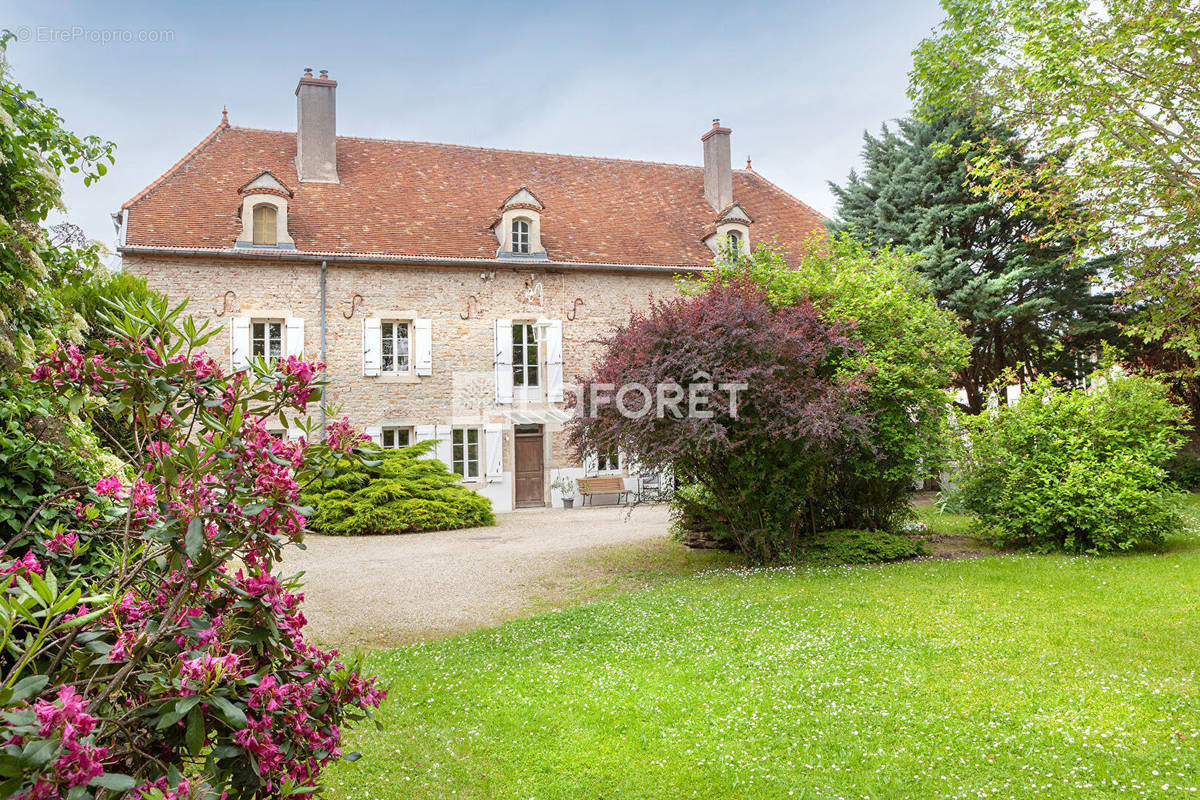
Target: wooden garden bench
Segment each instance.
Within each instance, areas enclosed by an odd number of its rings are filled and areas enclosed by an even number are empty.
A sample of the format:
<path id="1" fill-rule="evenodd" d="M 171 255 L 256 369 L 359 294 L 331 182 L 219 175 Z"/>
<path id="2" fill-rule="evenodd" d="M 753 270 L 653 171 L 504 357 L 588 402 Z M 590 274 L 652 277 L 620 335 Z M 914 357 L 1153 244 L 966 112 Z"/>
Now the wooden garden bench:
<path id="1" fill-rule="evenodd" d="M 578 491 L 582 497 L 581 505 L 587 505 L 590 498 L 598 494 L 616 494 L 618 503 L 622 502 L 631 492 L 625 488 L 623 478 L 619 476 L 599 476 L 601 477 L 578 478 L 576 482 Z"/>

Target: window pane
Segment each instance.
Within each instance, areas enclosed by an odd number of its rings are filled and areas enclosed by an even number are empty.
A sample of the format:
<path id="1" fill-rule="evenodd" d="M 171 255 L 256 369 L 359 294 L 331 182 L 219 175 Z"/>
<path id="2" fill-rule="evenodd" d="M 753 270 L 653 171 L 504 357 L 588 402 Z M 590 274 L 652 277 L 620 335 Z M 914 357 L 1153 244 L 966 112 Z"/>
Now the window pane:
<path id="1" fill-rule="evenodd" d="M 395 431 L 391 429 L 384 429 L 382 432 L 382 446 L 385 448 L 395 448 Z"/>
<path id="2" fill-rule="evenodd" d="M 464 429 L 458 428 L 460 429 L 454 429 L 452 434 L 453 438 L 453 443 L 456 445 L 461 445 L 463 442 Z"/>
<path id="3" fill-rule="evenodd" d="M 397 443 L 397 447 L 408 447 L 410 444 L 410 431 L 407 429 L 396 429 L 395 434 Z"/>

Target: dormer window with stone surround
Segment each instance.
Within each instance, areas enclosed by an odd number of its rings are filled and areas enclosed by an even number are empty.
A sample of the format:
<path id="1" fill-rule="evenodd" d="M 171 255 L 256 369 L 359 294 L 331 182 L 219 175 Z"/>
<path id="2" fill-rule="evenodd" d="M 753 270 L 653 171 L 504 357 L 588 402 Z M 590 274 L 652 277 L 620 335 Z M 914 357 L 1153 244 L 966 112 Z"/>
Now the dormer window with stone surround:
<path id="1" fill-rule="evenodd" d="M 288 231 L 288 205 L 293 193 L 269 171 L 264 171 L 239 189 L 242 200 L 240 212 L 242 231 L 233 245 L 238 248 L 295 250 L 295 245 Z"/>
<path id="2" fill-rule="evenodd" d="M 734 254 L 744 256 L 749 254 L 750 242 L 749 236 L 752 220 L 738 203 L 732 203 L 719 217 L 711 234 L 705 238 L 705 242 L 715 255 L 720 255 L 725 247 L 729 247 Z"/>
<path id="3" fill-rule="evenodd" d="M 493 228 L 496 234 L 499 244 L 496 254 L 498 258 L 512 258 L 524 260 L 548 260 L 548 255 L 541 241 L 541 213 L 545 207 L 528 188 L 523 186 L 501 205 L 501 215 L 494 224 Z"/>

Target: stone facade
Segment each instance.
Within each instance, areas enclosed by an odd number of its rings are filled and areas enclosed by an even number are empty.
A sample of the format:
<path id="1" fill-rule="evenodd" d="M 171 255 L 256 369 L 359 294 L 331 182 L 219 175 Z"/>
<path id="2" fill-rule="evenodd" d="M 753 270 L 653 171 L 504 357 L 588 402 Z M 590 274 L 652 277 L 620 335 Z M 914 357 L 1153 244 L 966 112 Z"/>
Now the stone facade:
<path id="1" fill-rule="evenodd" d="M 544 428 L 543 498 L 559 506 L 562 498 L 549 485 L 556 476 L 582 477 L 586 467 L 568 449 L 560 423 L 562 404 L 545 402 L 547 348 L 541 349 L 541 390 L 526 402 L 500 403 L 495 396 L 495 320 L 561 322 L 563 380 L 568 386 L 587 373 L 600 345 L 596 341 L 629 318 L 630 309 L 676 296 L 674 270 L 626 271 L 530 263 L 507 266 L 446 266 L 328 262 L 325 271 L 324 354 L 321 350 L 321 265 L 320 261 L 229 257 L 125 255 L 124 269 L 145 276 L 149 284 L 177 302 L 188 297 L 191 316 L 230 328 L 234 319 L 303 319 L 303 345 L 289 341 L 288 348 L 325 361 L 332 384 L 327 397 L 353 424 L 376 434 L 381 425 L 410 429 L 417 438 L 428 438 L 433 428 L 439 457 L 450 462 L 448 432 L 454 427 L 479 428 L 480 450 L 501 447 L 501 474 L 485 475 L 490 453 L 480 452 L 480 479 L 467 484 L 489 497 L 498 512 L 515 507 L 514 424 L 542 424 Z M 431 320 L 431 374 L 364 376 L 364 319 Z M 231 335 L 222 332 L 211 341 L 210 350 L 223 364 L 232 366 Z"/>

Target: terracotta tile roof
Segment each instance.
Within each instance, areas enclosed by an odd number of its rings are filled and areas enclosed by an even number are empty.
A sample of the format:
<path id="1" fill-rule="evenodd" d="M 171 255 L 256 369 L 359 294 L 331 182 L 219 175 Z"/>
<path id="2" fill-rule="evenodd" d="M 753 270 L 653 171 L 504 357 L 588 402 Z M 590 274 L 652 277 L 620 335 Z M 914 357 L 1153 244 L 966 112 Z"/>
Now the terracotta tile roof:
<path id="1" fill-rule="evenodd" d="M 299 251 L 450 258 L 494 258 L 498 241 L 489 227 L 496 220 L 496 209 L 524 185 L 542 202 L 542 241 L 552 261 L 676 266 L 711 264 L 711 253 L 702 241 L 718 216 L 704 200 L 702 167 L 605 158 L 547 154 L 419 142 L 338 137 L 337 152 L 340 184 L 300 183 L 295 170 L 295 133 L 233 127 L 224 122 L 183 159 L 126 204 L 126 246 L 230 249 L 241 229 L 239 188 L 266 170 L 295 192 L 289 204 L 289 231 Z M 734 199 L 752 216 L 751 241 L 776 240 L 792 248 L 824 224 L 822 215 L 751 170 L 734 170 Z"/>

